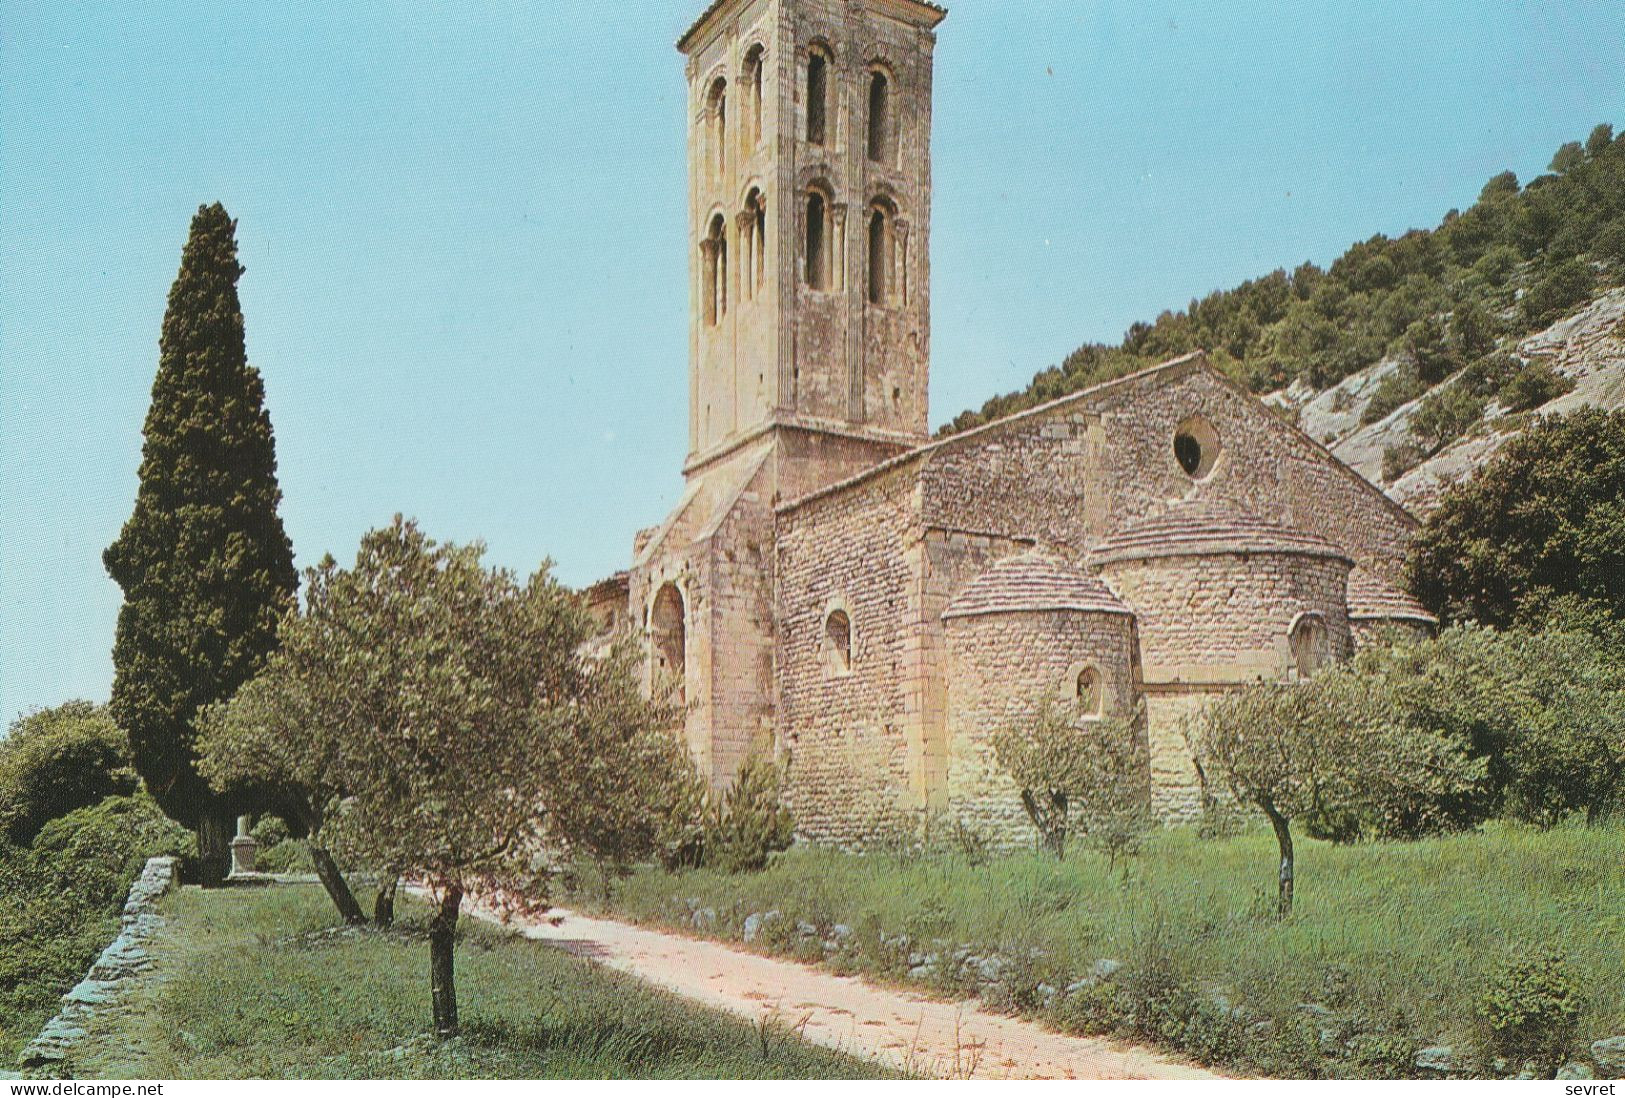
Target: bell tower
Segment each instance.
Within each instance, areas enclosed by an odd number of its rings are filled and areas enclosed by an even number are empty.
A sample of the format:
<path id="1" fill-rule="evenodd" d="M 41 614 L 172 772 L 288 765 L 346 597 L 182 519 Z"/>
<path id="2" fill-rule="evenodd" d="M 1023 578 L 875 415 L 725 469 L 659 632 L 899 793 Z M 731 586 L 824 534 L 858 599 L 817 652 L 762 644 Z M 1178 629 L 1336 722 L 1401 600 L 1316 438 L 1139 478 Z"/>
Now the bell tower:
<path id="1" fill-rule="evenodd" d="M 687 59 L 691 301 L 689 457 L 684 470 L 692 479 L 761 435 L 783 429 L 803 437 L 780 452 L 792 464 L 795 453 L 843 448 L 868 463 L 924 441 L 928 433 L 930 144 L 934 30 L 947 12 L 922 0 L 717 0 L 677 42 Z M 846 471 L 780 468 L 786 497 Z"/>

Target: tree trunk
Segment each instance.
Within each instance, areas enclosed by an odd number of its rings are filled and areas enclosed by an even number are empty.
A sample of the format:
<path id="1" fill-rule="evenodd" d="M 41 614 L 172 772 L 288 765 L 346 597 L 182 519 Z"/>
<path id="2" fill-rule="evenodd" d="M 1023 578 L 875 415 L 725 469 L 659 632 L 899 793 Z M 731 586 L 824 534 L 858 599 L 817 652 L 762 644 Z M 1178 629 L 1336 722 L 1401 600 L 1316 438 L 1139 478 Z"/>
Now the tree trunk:
<path id="1" fill-rule="evenodd" d="M 394 904 L 399 875 L 392 870 L 386 870 L 386 875 L 375 896 L 374 913 L 374 924 L 381 928 L 391 927 L 394 917 Z"/>
<path id="2" fill-rule="evenodd" d="M 364 925 L 367 920 L 364 912 L 354 897 L 339 868 L 326 848 L 311 840 L 307 840 L 307 847 L 318 877 L 345 922 L 351 925 Z"/>
<path id="3" fill-rule="evenodd" d="M 229 871 L 231 854 L 230 843 L 235 834 L 235 817 L 210 810 L 198 819 L 196 830 L 198 850 L 198 883 L 208 888 L 221 884 Z"/>
<path id="4" fill-rule="evenodd" d="M 1292 839 L 1289 828 L 1289 821 L 1278 812 L 1272 804 L 1267 803 L 1260 805 L 1272 824 L 1278 844 L 1281 858 L 1279 872 L 1278 899 L 1278 916 L 1284 919 L 1291 913 L 1294 893 L 1294 855 Z"/>
<path id="5" fill-rule="evenodd" d="M 454 938 L 463 894 L 460 887 L 452 886 L 446 892 L 430 923 L 431 983 L 434 1028 L 440 1037 L 455 1036 L 458 1031 L 457 1001 L 454 980 Z"/>

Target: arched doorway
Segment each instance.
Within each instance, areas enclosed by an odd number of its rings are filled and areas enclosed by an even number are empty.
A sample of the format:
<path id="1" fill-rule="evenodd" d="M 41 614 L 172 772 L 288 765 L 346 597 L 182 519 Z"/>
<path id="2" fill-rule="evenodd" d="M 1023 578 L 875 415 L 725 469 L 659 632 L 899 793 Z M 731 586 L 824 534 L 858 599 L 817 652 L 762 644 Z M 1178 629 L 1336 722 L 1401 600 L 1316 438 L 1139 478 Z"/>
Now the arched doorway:
<path id="1" fill-rule="evenodd" d="M 661 587 L 655 597 L 650 616 L 650 645 L 656 684 L 669 679 L 674 681 L 679 703 L 685 701 L 686 632 L 684 604 L 682 594 L 675 583 L 668 582 Z"/>

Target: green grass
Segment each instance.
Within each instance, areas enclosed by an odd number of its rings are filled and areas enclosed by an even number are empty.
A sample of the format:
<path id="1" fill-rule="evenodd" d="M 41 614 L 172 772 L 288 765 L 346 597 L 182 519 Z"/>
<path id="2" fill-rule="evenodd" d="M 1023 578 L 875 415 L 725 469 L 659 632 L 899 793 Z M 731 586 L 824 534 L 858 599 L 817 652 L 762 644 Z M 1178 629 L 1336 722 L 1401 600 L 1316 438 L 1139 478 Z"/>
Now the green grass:
<path id="1" fill-rule="evenodd" d="M 1017 959 L 1016 972 L 996 994 L 1008 1005 L 1078 1031 L 1121 1032 L 1237 1068 L 1296 1075 L 1407 1075 L 1415 1048 L 1442 1041 L 1460 1048 L 1483 1047 L 1477 1007 L 1492 976 L 1510 960 L 1547 947 L 1562 952 L 1587 998 L 1573 1047 L 1625 1030 L 1625 827 L 1590 828 L 1575 826 L 1545 832 L 1495 825 L 1482 832 L 1412 843 L 1345 846 L 1299 840 L 1297 909 L 1285 923 L 1273 918 L 1275 845 L 1267 831 L 1208 841 L 1184 830 L 1157 833 L 1140 856 L 1111 873 L 1103 856 L 1079 850 L 1062 862 L 1035 853 L 1014 855 L 977 866 L 954 854 L 856 856 L 802 847 L 788 852 L 759 874 L 641 870 L 615 886 L 608 908 L 639 921 L 687 927 L 692 903 L 717 912 L 713 935 L 738 939 L 747 914 L 777 910 L 785 917 L 767 923 L 757 947 L 810 960 L 827 959 L 820 941 L 837 922 L 854 931 L 829 964 L 888 978 L 907 979 L 910 953 L 947 952 L 961 945 Z M 1126 962 L 1125 973 L 1154 976 L 1195 1004 L 1170 1032 L 1154 1017 L 1125 1024 L 1119 1011 L 1042 1006 L 1039 982 L 1062 989 L 1101 957 Z M 1337 1016 L 1338 1044 L 1352 1036 L 1354 1045 L 1324 1051 L 1317 1021 L 1302 1003 L 1322 1004 Z M 977 987 L 944 963 L 929 979 L 945 992 L 965 993 Z M 1211 1008 L 1216 994 L 1247 1012 L 1240 1021 Z M 602 909 L 590 884 L 574 902 Z M 816 938 L 795 932 L 797 921 L 821 928 Z"/>
<path id="2" fill-rule="evenodd" d="M 169 925 L 156 948 L 168 977 L 139 995 L 134 1011 L 107 1020 L 73 1068 L 84 1077 L 213 1078 L 823 1078 L 886 1077 L 882 1068 L 804 1042 L 780 1026 L 757 1027 L 699 1007 L 528 940 L 464 919 L 456 960 L 463 1035 L 446 1043 L 424 1036 L 429 1024 L 428 955 L 421 905 L 405 903 L 401 928 L 392 934 L 333 932 L 336 914 L 320 888 L 281 886 L 263 891 L 182 891 L 165 899 Z"/>

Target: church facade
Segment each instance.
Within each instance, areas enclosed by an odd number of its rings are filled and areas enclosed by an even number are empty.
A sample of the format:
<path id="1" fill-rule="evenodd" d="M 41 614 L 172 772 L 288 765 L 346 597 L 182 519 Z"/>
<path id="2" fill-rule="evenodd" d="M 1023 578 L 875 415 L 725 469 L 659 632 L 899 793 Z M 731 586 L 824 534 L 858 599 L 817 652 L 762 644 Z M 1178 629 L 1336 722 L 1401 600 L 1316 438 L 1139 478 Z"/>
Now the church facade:
<path id="1" fill-rule="evenodd" d="M 686 705 L 684 736 L 703 774 L 720 789 L 752 751 L 770 751 L 786 766 L 787 796 L 805 838 L 853 845 L 939 812 L 1010 839 L 1026 829 L 1017 793 L 992 760 L 991 736 L 1053 694 L 1078 705 L 1085 718 L 1123 717 L 1149 747 L 1152 804 L 1165 821 L 1188 820 L 1201 811 L 1200 779 L 1183 737 L 1184 721 L 1212 692 L 1309 673 L 1385 623 L 1427 629 L 1433 620 L 1398 586 L 1414 520 L 1373 486 L 1193 354 L 945 439 L 928 438 L 931 55 L 944 10 L 921 0 L 716 0 L 677 44 L 687 59 L 692 300 L 686 488 L 666 520 L 636 537 L 630 567 L 587 591 L 607 633 L 628 629 L 643 639 L 647 685 L 672 684 Z"/>

